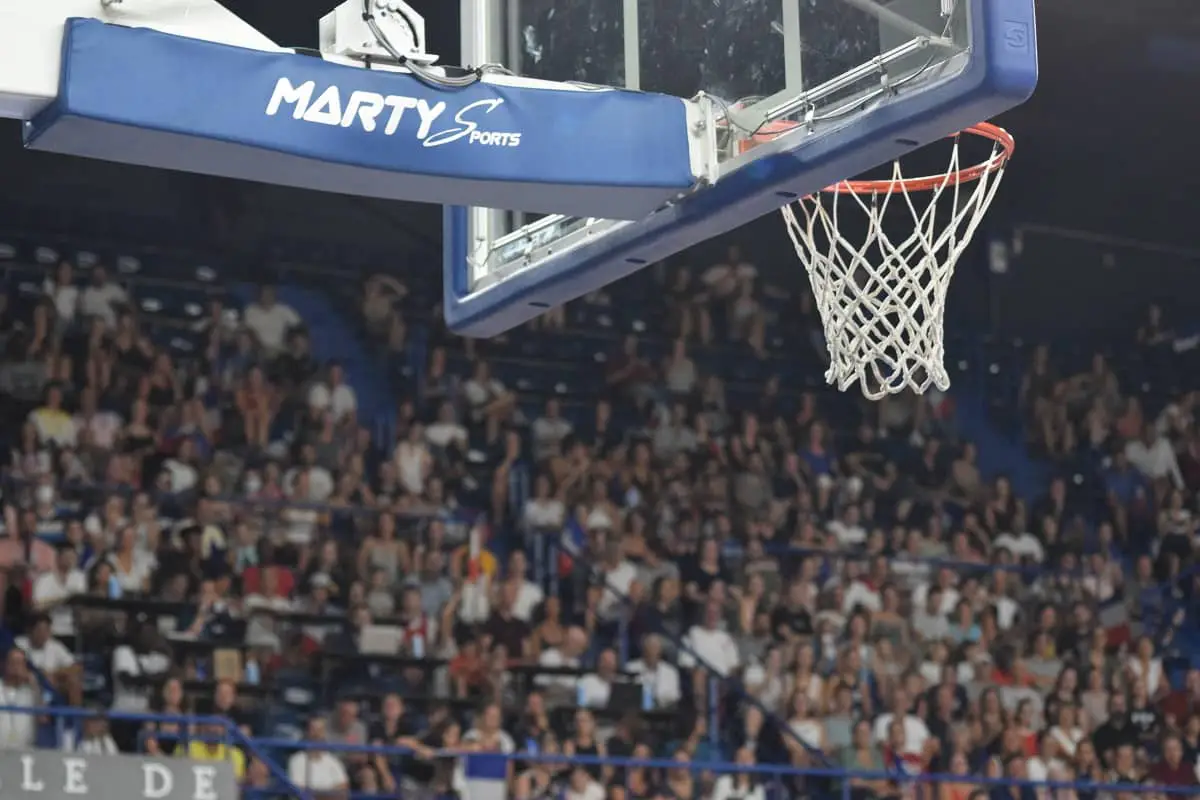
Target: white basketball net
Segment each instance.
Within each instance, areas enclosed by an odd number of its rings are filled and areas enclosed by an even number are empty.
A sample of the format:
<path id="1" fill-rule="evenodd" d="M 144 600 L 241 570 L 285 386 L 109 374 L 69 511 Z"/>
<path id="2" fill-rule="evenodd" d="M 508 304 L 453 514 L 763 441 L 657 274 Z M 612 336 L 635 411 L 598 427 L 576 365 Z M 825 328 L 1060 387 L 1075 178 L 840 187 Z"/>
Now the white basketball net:
<path id="1" fill-rule="evenodd" d="M 920 394 L 932 386 L 945 391 L 951 383 L 944 365 L 943 320 L 947 291 L 956 262 L 966 248 L 1001 182 L 1007 153 L 997 141 L 981 175 L 972 182 L 955 180 L 960 170 L 959 138 L 955 137 L 947 176 L 931 188 L 909 189 L 898 161 L 894 163 L 891 181 L 872 194 L 830 190 L 807 196 L 782 209 L 791 239 L 807 271 L 822 322 L 831 363 L 824 377 L 843 392 L 857 381 L 867 399 L 876 400 L 909 388 Z M 907 208 L 913 220 L 911 231 L 903 240 L 893 239 L 898 223 L 885 230 L 884 222 L 890 207 Z"/>

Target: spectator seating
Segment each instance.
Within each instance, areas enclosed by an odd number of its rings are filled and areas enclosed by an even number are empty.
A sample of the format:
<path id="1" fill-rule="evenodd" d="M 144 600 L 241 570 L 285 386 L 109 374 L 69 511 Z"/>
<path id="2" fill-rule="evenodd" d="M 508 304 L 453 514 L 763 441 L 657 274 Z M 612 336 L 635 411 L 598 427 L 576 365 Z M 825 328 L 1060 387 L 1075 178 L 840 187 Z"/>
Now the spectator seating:
<path id="1" fill-rule="evenodd" d="M 1038 345 L 959 338 L 949 344 L 957 391 L 868 405 L 824 387 L 820 326 L 791 266 L 753 264 L 739 252 L 692 254 L 701 271 L 656 267 L 495 341 L 466 341 L 448 333 L 436 313 L 441 291 L 432 275 L 385 276 L 297 264 L 246 271 L 200 255 L 15 237 L 0 243 L 7 302 L 0 310 L 0 393 L 10 424 L 0 556 L 2 688 L 21 692 L 33 674 L 49 720 L 32 724 L 18 708 L 0 708 L 5 747 L 81 747 L 93 738 L 122 751 L 239 759 L 245 788 L 269 798 L 305 788 L 304 764 L 332 751 L 332 776 L 363 796 L 466 794 L 465 771 L 437 753 L 502 753 L 513 762 L 509 795 L 603 798 L 970 795 L 1077 780 L 1080 797 L 1194 784 L 1200 744 L 1200 665 L 1194 545 L 1200 466 L 1186 366 L 1160 319 L 1098 358 L 1086 343 Z M 206 732 L 179 720 L 193 713 L 223 719 L 222 748 L 204 750 Z"/>

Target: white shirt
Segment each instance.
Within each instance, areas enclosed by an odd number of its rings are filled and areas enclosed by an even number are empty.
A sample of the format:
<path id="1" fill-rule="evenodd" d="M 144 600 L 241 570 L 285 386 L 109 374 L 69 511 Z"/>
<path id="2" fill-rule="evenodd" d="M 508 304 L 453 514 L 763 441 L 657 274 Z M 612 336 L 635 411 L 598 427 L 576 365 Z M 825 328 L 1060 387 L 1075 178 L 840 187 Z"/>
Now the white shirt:
<path id="1" fill-rule="evenodd" d="M 480 409 L 506 392 L 504 385 L 496 379 L 491 379 L 483 383 L 472 379 L 463 384 L 463 393 L 468 404 L 473 410 Z"/>
<path id="2" fill-rule="evenodd" d="M 75 285 L 59 286 L 49 279 L 44 282 L 44 294 L 53 300 L 57 317 L 61 320 L 68 323 L 74 320 L 79 302 L 79 290 Z"/>
<path id="3" fill-rule="evenodd" d="M 512 615 L 523 622 L 530 622 L 534 611 L 544 599 L 544 592 L 537 584 L 529 580 L 525 580 L 518 591 L 516 599 L 513 605 Z"/>
<path id="4" fill-rule="evenodd" d="M 1157 658 L 1151 659 L 1147 668 L 1143 667 L 1142 659 L 1132 656 L 1128 661 L 1128 667 L 1134 676 L 1141 679 L 1145 684 L 1147 692 L 1152 698 L 1157 692 L 1163 677 L 1162 661 Z"/>
<path id="5" fill-rule="evenodd" d="M 116 312 L 114 306 L 120 304 L 128 304 L 128 296 L 124 288 L 114 282 L 106 281 L 102 286 L 89 285 L 83 292 L 80 306 L 84 316 L 94 316 L 102 318 L 107 326 L 112 327 L 116 325 Z"/>
<path id="6" fill-rule="evenodd" d="M 1073 759 L 1076 754 L 1077 747 L 1084 737 L 1083 730 L 1077 727 L 1066 730 L 1056 725 L 1049 730 L 1048 735 L 1052 736 L 1057 742 L 1062 753 L 1068 758 Z"/>
<path id="7" fill-rule="evenodd" d="M 869 586 L 869 585 L 860 579 L 852 582 L 844 594 L 842 609 L 844 613 L 848 613 L 856 607 L 860 605 L 869 611 L 874 612 L 880 611 L 882 607 L 882 599 L 880 593 Z"/>
<path id="8" fill-rule="evenodd" d="M 339 420 L 357 410 L 357 402 L 356 395 L 352 387 L 344 383 L 332 388 L 322 382 L 318 382 L 311 387 L 308 397 L 308 402 L 311 407 L 321 410 L 330 410 L 335 418 Z"/>
<path id="9" fill-rule="evenodd" d="M 168 473 L 172 493 L 180 493 L 192 489 L 198 481 L 198 474 L 196 468 L 185 462 L 172 458 L 166 460 L 163 465 L 164 470 Z"/>
<path id="10" fill-rule="evenodd" d="M 22 636 L 16 638 L 15 643 L 26 655 L 30 663 L 47 676 L 74 665 L 75 658 L 62 642 L 52 637 L 48 639 L 40 649 L 34 649 L 28 637 Z"/>
<path id="11" fill-rule="evenodd" d="M 939 613 L 944 616 L 950 615 L 957 605 L 960 598 L 959 592 L 953 588 L 947 588 L 942 591 Z M 926 600 L 930 587 L 930 583 L 922 583 L 913 590 L 911 601 L 913 608 L 926 609 Z"/>
<path id="12" fill-rule="evenodd" d="M 710 629 L 697 625 L 689 629 L 682 642 L 722 678 L 727 677 L 740 666 L 739 653 L 735 642 L 727 632 L 719 629 Z M 679 655 L 680 667 L 693 668 L 697 663 L 691 652 L 684 650 Z"/>
<path id="13" fill-rule="evenodd" d="M 949 623 L 945 614 L 930 615 L 922 608 L 912 613 L 912 628 L 918 638 L 928 641 L 948 638 L 949 634 Z"/>
<path id="14" fill-rule="evenodd" d="M 1044 559 L 1044 551 L 1040 542 L 1029 532 L 1017 534 L 1004 533 L 996 537 L 993 543 L 995 549 L 1007 549 L 1017 558 L 1028 557 L 1040 564 Z"/>
<path id="15" fill-rule="evenodd" d="M 456 423 L 436 422 L 426 427 L 425 434 L 426 440 L 431 444 L 440 448 L 445 448 L 455 443 L 461 448 L 467 448 L 469 439 L 468 433 L 465 427 Z"/>
<path id="16" fill-rule="evenodd" d="M 834 519 L 827 524 L 827 529 L 837 540 L 841 545 L 846 546 L 857 545 L 865 543 L 867 536 L 866 529 L 862 526 L 857 524 L 849 525 L 842 521 Z"/>
<path id="17" fill-rule="evenodd" d="M 257 303 L 253 303 L 246 307 L 243 317 L 244 325 L 253 332 L 262 346 L 271 351 L 278 351 L 283 349 L 287 332 L 291 328 L 299 325 L 302 321 L 296 311 L 286 304 L 276 302 L 268 309 Z"/>
<path id="18" fill-rule="evenodd" d="M 325 502 L 332 494 L 335 487 L 331 473 L 323 467 L 319 466 L 306 467 L 308 475 L 308 490 L 307 497 L 291 497 L 299 468 L 292 468 L 284 475 L 283 486 L 284 490 L 294 502 L 319 504 Z"/>
<path id="19" fill-rule="evenodd" d="M 76 733 L 73 729 L 67 728 L 62 734 L 61 749 L 65 752 L 73 752 L 85 754 L 104 755 L 117 755 L 120 751 L 110 733 L 97 738 L 77 738 Z"/>
<path id="20" fill-rule="evenodd" d="M 340 760 L 329 752 L 298 751 L 289 758 L 287 771 L 289 781 L 297 788 L 308 789 L 318 792 L 331 792 L 349 785 L 348 773 Z"/>
<path id="21" fill-rule="evenodd" d="M 527 529 L 538 531 L 550 530 L 556 531 L 562 528 L 565 516 L 565 506 L 561 501 L 554 499 L 531 499 L 526 502 L 523 513 L 524 523 Z"/>
<path id="22" fill-rule="evenodd" d="M 584 708 L 601 709 L 606 708 L 611 696 L 612 684 L 594 673 L 586 675 L 579 679 L 577 687 L 577 702 L 579 706 Z"/>
<path id="23" fill-rule="evenodd" d="M 580 663 L 578 658 L 567 658 L 555 647 L 542 652 L 538 659 L 539 666 L 553 668 L 578 668 Z M 577 681 L 574 677 L 566 675 L 540 675 L 535 678 L 535 684 L 543 687 L 554 686 L 564 687 L 569 689 L 576 687 Z"/>
<path id="24" fill-rule="evenodd" d="M 714 785 L 711 800 L 766 800 L 765 790 L 762 785 L 751 781 L 746 790 L 738 790 L 734 775 L 727 774 L 719 776 Z"/>
<path id="25" fill-rule="evenodd" d="M 539 417 L 531 424 L 531 432 L 535 460 L 541 461 L 552 457 L 561 453 L 561 442 L 574 430 L 570 422 L 560 417 L 556 418 Z"/>
<path id="26" fill-rule="evenodd" d="M 513 754 L 516 750 L 515 743 L 511 736 L 505 731 L 501 730 L 497 732 L 496 737 L 499 744 L 500 752 L 506 754 Z M 472 728 L 463 735 L 463 742 L 473 742 L 482 740 L 483 736 L 479 730 Z"/>
<path id="27" fill-rule="evenodd" d="M 146 578 L 151 574 L 157 565 L 156 557 L 140 548 L 133 551 L 132 565 L 129 571 L 125 572 L 115 554 L 111 555 L 108 559 L 114 576 L 123 590 L 129 592 L 141 592 Z"/>
<path id="28" fill-rule="evenodd" d="M 76 594 L 81 594 L 87 591 L 86 577 L 80 569 L 73 569 L 61 578 L 56 570 L 43 573 L 34 581 L 32 589 L 32 599 L 34 607 L 40 609 L 49 604 L 58 603 Z M 72 609 L 65 605 L 59 605 L 48 612 L 51 617 L 51 631 L 56 636 L 71 636 L 75 634 L 74 614 Z"/>
<path id="29" fill-rule="evenodd" d="M 36 731 L 36 718 L 33 714 L 10 713 L 0 713 L 0 749 L 28 749 L 34 745 Z M 31 685 L 13 686 L 0 682 L 0 705 L 14 707 L 30 708 L 39 705 L 38 697 Z"/>
<path id="30" fill-rule="evenodd" d="M 123 425 L 121 417 L 117 413 L 106 411 L 98 411 L 89 418 L 79 414 L 74 418 L 77 431 L 81 433 L 86 430 L 90 432 L 92 444 L 97 447 L 105 450 L 112 449 Z"/>
<path id="31" fill-rule="evenodd" d="M 918 717 L 907 713 L 903 719 L 904 735 L 904 753 L 908 755 L 918 755 L 922 753 L 930 734 L 926 724 Z M 876 719 L 873 732 L 874 738 L 877 742 L 884 742 L 888 740 L 889 730 L 894 718 L 893 713 L 885 713 Z"/>
<path id="32" fill-rule="evenodd" d="M 585 787 L 581 792 L 577 792 L 568 786 L 564 793 L 565 800 L 603 800 L 606 796 L 604 788 L 599 783 L 594 780 L 589 779 Z"/>
<path id="33" fill-rule="evenodd" d="M 653 667 L 648 666 L 641 658 L 628 663 L 625 667 L 627 671 L 639 676 L 639 682 L 650 687 L 655 706 L 659 708 L 667 708 L 675 705 L 681 699 L 680 676 L 679 671 L 673 665 L 661 660 Z"/>
<path id="34" fill-rule="evenodd" d="M 1176 488 L 1183 488 L 1184 484 L 1173 447 L 1165 437 L 1159 436 L 1149 448 L 1141 439 L 1131 441 L 1126 445 L 1125 452 L 1128 462 L 1149 478 L 1156 479 L 1170 476 Z"/>
<path id="35" fill-rule="evenodd" d="M 636 569 L 632 563 L 626 560 L 621 560 L 614 568 L 603 568 L 604 591 L 599 604 L 598 613 L 602 618 L 611 618 L 619 610 L 624 598 L 628 596 L 630 588 L 637 575 Z"/>
<path id="36" fill-rule="evenodd" d="M 120 676 L 127 674 L 135 677 L 165 674 L 173 665 L 171 658 L 163 653 L 152 653 L 139 656 L 128 644 L 115 648 L 112 659 L 112 670 L 114 686 L 112 705 L 113 710 L 140 712 L 149 711 L 152 689 L 145 687 L 125 687 Z"/>

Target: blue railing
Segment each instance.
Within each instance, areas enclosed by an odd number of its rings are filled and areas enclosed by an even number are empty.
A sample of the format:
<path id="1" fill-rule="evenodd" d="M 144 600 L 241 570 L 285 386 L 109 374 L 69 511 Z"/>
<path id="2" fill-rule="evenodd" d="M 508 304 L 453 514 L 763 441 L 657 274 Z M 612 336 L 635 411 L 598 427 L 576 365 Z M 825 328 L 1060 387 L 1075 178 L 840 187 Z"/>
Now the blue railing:
<path id="1" fill-rule="evenodd" d="M 644 770 L 699 776 L 748 776 L 752 783 L 768 790 L 767 797 L 776 799 L 819 796 L 849 800 L 854 796 L 854 782 L 874 781 L 912 790 L 922 800 L 938 798 L 942 790 L 952 790 L 947 796 L 964 798 L 994 789 L 1066 790 L 1090 794 L 1171 796 L 1196 795 L 1196 786 L 1169 786 L 1081 781 L 1043 781 L 956 774 L 909 774 L 901 770 L 857 770 L 799 767 L 770 764 L 739 764 L 724 762 L 688 762 L 663 759 L 636 759 L 521 752 L 511 754 L 477 753 L 467 750 L 437 750 L 425 757 L 470 759 L 477 755 L 491 759 L 499 758 L 515 764 L 563 770 L 575 767 L 621 770 L 629 782 L 631 774 Z M 192 741 L 213 741 L 241 749 L 245 755 L 263 762 L 273 780 L 269 787 L 243 787 L 243 796 L 288 796 L 307 799 L 307 793 L 290 780 L 286 769 L 272 758 L 278 752 L 315 751 L 389 757 L 413 757 L 422 755 L 401 747 L 245 737 L 230 720 L 222 717 L 182 716 L 111 711 L 101 714 L 108 719 L 134 722 L 177 724 L 186 732 L 200 725 L 220 726 L 225 733 L 219 738 L 197 733 L 187 734 Z M 96 711 L 68 708 L 29 708 L 0 706 L 0 714 L 29 714 L 55 718 L 55 725 L 61 729 L 82 719 L 97 717 Z M 401 800 L 400 793 L 351 794 L 355 800 Z"/>

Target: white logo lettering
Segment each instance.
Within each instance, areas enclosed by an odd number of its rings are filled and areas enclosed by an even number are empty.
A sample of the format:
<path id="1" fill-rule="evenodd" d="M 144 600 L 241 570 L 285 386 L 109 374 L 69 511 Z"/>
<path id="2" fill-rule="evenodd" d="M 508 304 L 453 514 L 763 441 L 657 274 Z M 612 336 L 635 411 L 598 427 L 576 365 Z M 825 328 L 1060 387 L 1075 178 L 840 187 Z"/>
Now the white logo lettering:
<path id="1" fill-rule="evenodd" d="M 193 800 L 219 800 L 217 791 L 214 784 L 216 772 L 215 768 L 211 766 L 193 766 L 195 785 Z"/>
<path id="2" fill-rule="evenodd" d="M 65 771 L 65 779 L 64 794 L 86 794 L 88 790 L 84 780 L 87 763 L 83 758 L 64 757 L 63 764 Z"/>
<path id="3" fill-rule="evenodd" d="M 43 791 L 45 787 L 44 782 L 35 779 L 34 774 L 35 758 L 31 755 L 22 755 L 21 760 L 23 777 L 21 787 L 24 791 L 36 793 Z"/>
<path id="4" fill-rule="evenodd" d="M 316 95 L 318 85 L 312 80 L 294 86 L 288 78 L 279 78 L 265 110 L 266 116 L 277 116 L 285 106 L 291 107 L 291 117 L 296 120 L 317 124 L 347 128 L 359 127 L 367 133 L 375 133 L 380 127 L 381 118 L 385 118 L 381 132 L 387 136 L 395 136 L 405 118 L 405 111 L 414 110 L 417 116 L 415 136 L 426 147 L 438 147 L 464 140 L 467 145 L 494 147 L 520 147 L 522 136 L 520 132 L 486 130 L 475 117 L 490 114 L 505 102 L 501 97 L 477 101 L 460 108 L 453 116 L 454 126 L 435 130 L 436 122 L 447 112 L 447 104 L 444 100 L 432 104 L 426 99 L 356 90 L 351 93 L 344 103 L 339 88 L 332 84 Z"/>
<path id="5" fill-rule="evenodd" d="M 173 778 L 171 772 L 161 764 L 155 763 L 147 763 L 143 765 L 144 777 L 144 786 L 143 797 L 147 800 L 160 800 L 171 794 L 173 787 Z"/>

